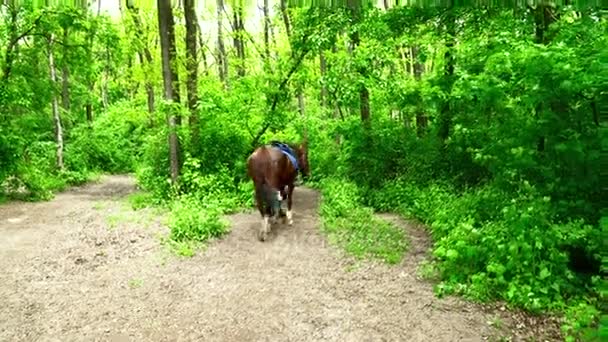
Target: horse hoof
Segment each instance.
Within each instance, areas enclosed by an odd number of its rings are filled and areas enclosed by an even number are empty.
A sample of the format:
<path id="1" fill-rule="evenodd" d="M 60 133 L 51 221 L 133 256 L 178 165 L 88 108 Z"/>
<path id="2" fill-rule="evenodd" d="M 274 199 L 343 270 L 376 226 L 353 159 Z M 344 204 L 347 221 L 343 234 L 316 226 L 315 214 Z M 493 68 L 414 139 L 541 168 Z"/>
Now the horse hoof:
<path id="1" fill-rule="evenodd" d="M 266 240 L 267 236 L 266 232 L 261 231 L 259 232 L 258 233 L 258 237 L 259 241 L 264 242 Z"/>

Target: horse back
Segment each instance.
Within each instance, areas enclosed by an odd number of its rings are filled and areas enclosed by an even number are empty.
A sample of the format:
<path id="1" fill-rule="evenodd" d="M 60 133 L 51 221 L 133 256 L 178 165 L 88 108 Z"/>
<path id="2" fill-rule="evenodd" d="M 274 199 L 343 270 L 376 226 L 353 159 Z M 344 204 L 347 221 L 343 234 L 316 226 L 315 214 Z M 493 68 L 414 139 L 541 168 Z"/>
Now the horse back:
<path id="1" fill-rule="evenodd" d="M 293 167 L 290 165 L 290 161 L 282 152 L 277 149 L 264 146 L 255 150 L 249 157 L 247 161 L 248 169 L 248 173 L 254 182 L 268 183 L 275 187 L 279 187 L 294 180 L 297 174 Z"/>

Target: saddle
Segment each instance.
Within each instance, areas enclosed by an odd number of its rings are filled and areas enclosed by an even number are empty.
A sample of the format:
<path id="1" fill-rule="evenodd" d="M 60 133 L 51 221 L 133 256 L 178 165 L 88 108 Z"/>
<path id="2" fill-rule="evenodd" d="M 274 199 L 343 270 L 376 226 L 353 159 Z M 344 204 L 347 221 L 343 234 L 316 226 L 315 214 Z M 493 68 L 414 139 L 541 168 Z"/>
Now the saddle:
<path id="1" fill-rule="evenodd" d="M 272 146 L 279 149 L 282 153 L 286 155 L 294 166 L 297 172 L 298 170 L 299 172 L 299 167 L 296 156 L 294 152 L 287 144 L 277 141 L 271 141 L 270 144 Z"/>

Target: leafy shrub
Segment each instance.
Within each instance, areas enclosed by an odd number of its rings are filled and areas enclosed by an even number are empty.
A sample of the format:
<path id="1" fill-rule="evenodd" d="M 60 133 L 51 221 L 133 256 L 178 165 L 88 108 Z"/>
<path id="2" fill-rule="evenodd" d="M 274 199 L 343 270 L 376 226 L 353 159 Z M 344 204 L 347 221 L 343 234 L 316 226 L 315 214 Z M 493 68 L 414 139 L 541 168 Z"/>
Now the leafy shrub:
<path id="1" fill-rule="evenodd" d="M 213 238 L 218 237 L 227 232 L 228 223 L 221 219 L 222 209 L 208 205 L 203 206 L 198 200 L 188 196 L 184 196 L 172 204 L 171 212 L 169 220 L 169 226 L 171 230 L 170 238 L 175 241 L 197 241 L 201 242 Z"/>
<path id="2" fill-rule="evenodd" d="M 373 211 L 369 208 L 363 207 L 360 201 L 360 189 L 353 183 L 338 179 L 323 180 L 319 185 L 322 190 L 323 199 L 320 208 L 320 212 L 323 222 L 323 229 L 333 241 L 344 248 L 348 253 L 358 257 L 371 257 L 379 259 L 391 264 L 399 263 L 407 247 L 406 239 L 403 231 L 391 224 L 375 217 Z"/>
<path id="3" fill-rule="evenodd" d="M 75 127 L 70 133 L 70 138 L 66 144 L 65 155 L 67 169 L 84 172 L 91 171 L 105 171 L 114 173 L 121 172 L 129 172 L 134 170 L 135 162 L 141 153 L 140 149 L 143 141 L 143 134 L 147 118 L 144 110 L 133 106 L 128 103 L 120 103 L 110 108 L 100 117 L 95 120 L 91 126 L 85 124 Z"/>
<path id="4" fill-rule="evenodd" d="M 574 331 L 593 322 L 598 313 L 592 304 L 588 304 L 588 294 L 598 287 L 599 276 L 587 278 L 572 266 L 574 248 L 582 248 L 588 256 L 598 255 L 601 248 L 597 241 L 601 240 L 597 229 L 581 220 L 557 221 L 554 205 L 549 197 L 543 196 L 530 184 L 524 183 L 516 194 L 503 191 L 494 183 L 471 189 L 460 194 L 451 185 L 440 182 L 426 186 L 418 186 L 414 183 L 402 180 L 388 181 L 382 188 L 371 192 L 368 202 L 374 207 L 383 210 L 396 210 L 406 215 L 416 217 L 428 224 L 435 243 L 433 248 L 434 266 L 441 280 L 436 289 L 439 294 L 458 293 L 473 299 L 485 301 L 500 298 L 513 305 L 535 312 L 547 311 L 560 312 L 567 310 L 570 321 L 564 329 Z"/>

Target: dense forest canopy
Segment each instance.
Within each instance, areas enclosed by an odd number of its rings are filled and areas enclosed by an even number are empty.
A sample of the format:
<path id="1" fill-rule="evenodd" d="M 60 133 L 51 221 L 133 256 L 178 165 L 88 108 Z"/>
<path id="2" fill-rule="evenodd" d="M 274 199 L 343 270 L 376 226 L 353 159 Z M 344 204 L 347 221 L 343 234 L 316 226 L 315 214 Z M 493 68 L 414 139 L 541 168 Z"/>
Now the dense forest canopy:
<path id="1" fill-rule="evenodd" d="M 245 160 L 254 147 L 274 139 L 309 142 L 312 177 L 308 185 L 319 188 L 325 199 L 320 209 L 324 231 L 352 253 L 398 262 L 403 248 L 401 233 L 370 219 L 373 210 L 397 212 L 425 223 L 434 241 L 433 258 L 427 272 L 437 279 L 437 294 L 459 294 L 474 300 L 500 300 L 530 311 L 565 315 L 564 334 L 573 337 L 597 326 L 605 307 L 606 245 L 605 179 L 606 121 L 608 114 L 608 13 L 600 7 L 576 2 L 477 2 L 473 4 L 382 1 L 344 1 L 328 6 L 307 6 L 307 2 L 287 1 L 119 1 L 107 8 L 106 0 L 68 4 L 49 1 L 3 1 L 0 7 L 0 179 L 2 198 L 49 199 L 55 190 L 86 181 L 97 174 L 133 172 L 148 195 L 145 201 L 171 207 L 171 240 L 183 247 L 227 232 L 221 214 L 252 205 L 252 186 L 245 173 Z"/>

